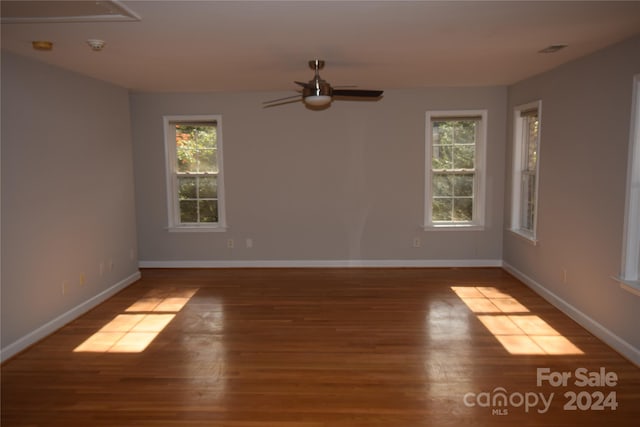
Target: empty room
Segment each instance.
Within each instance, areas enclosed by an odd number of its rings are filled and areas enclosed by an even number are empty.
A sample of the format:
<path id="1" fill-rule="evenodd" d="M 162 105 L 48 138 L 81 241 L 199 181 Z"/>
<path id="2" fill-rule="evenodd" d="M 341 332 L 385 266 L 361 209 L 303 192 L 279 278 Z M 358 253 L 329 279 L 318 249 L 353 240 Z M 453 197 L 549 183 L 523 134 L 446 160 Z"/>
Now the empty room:
<path id="1" fill-rule="evenodd" d="M 4 426 L 120 426 L 337 427 L 492 426 L 636 426 L 640 410 L 640 1 L 1 1 L 1 144 L 0 423 Z"/>

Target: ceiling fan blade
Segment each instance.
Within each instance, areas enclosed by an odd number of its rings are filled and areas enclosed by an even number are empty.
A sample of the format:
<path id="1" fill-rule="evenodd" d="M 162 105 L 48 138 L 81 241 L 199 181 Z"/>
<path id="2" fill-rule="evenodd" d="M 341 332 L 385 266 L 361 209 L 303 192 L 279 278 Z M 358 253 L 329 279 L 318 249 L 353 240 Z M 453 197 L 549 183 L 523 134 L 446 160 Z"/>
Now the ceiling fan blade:
<path id="1" fill-rule="evenodd" d="M 294 83 L 295 83 L 303 87 L 303 88 L 310 87 L 309 83 L 302 82 L 298 81 L 294 81 Z"/>
<path id="2" fill-rule="evenodd" d="M 370 90 L 348 89 L 333 89 L 333 96 L 354 97 L 366 97 L 375 98 L 379 97 L 383 94 L 383 90 Z"/>
<path id="3" fill-rule="evenodd" d="M 268 103 L 263 105 L 263 108 L 267 108 L 276 107 L 288 104 L 294 103 L 298 103 L 302 101 L 302 97 L 297 97 L 297 99 L 285 99 L 277 101 L 272 101 L 272 103 Z"/>
<path id="4" fill-rule="evenodd" d="M 263 102 L 263 106 L 265 104 L 269 104 L 276 103 L 291 99 L 298 98 L 302 99 L 302 95 L 300 94 L 296 94 L 298 95 L 294 95 L 282 98 L 271 100 Z"/>

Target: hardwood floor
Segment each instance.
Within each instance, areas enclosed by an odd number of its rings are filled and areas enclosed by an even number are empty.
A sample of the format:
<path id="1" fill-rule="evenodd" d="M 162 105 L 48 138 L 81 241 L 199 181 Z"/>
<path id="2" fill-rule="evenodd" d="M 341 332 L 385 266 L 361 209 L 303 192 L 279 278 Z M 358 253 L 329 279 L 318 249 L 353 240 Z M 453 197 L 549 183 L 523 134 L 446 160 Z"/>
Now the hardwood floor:
<path id="1" fill-rule="evenodd" d="M 397 426 L 632 426 L 640 419 L 640 370 L 505 272 L 489 269 L 273 269 L 143 270 L 141 280 L 2 366 L 2 426 L 232 426 L 236 427 Z M 551 385 L 565 374 L 566 384 Z M 594 383 L 583 385 L 583 376 Z"/>

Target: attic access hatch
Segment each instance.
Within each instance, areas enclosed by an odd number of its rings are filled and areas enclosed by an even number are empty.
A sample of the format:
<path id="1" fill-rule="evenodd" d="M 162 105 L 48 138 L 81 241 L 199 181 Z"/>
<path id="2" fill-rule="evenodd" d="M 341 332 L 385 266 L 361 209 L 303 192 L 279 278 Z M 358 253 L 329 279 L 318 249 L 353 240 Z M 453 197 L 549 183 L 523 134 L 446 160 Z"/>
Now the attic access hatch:
<path id="1" fill-rule="evenodd" d="M 5 24 L 18 23 L 50 23 L 73 22 L 140 21 L 141 17 L 119 1 L 114 0 L 102 1 L 60 1 L 56 0 L 48 1 L 8 1 L 2 0 L 0 4 L 1 23 Z"/>

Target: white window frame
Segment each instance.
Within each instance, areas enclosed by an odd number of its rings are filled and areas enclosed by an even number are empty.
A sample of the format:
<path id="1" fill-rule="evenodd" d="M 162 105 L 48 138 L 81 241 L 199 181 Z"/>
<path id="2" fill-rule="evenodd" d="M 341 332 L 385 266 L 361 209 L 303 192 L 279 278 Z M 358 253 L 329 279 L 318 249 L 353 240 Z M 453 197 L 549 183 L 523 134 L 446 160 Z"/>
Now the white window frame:
<path id="1" fill-rule="evenodd" d="M 640 73 L 634 77 L 629 148 L 625 213 L 625 220 L 622 258 L 622 273 L 620 278 L 621 286 L 633 293 L 640 295 L 640 177 Z"/>
<path id="2" fill-rule="evenodd" d="M 173 232 L 221 232 L 227 230 L 225 207 L 223 160 L 222 115 L 181 115 L 179 116 L 163 116 L 166 166 L 166 185 L 168 220 L 168 231 Z M 175 123 L 201 123 L 205 124 L 215 122 L 217 135 L 216 150 L 218 172 L 217 176 L 218 216 L 218 222 L 214 223 L 181 224 L 180 219 L 178 192 L 177 153 L 175 130 Z"/>
<path id="3" fill-rule="evenodd" d="M 539 177 L 541 153 L 542 113 L 542 101 L 538 100 L 521 105 L 515 107 L 513 117 L 513 150 L 511 190 L 512 195 L 511 200 L 511 212 L 510 231 L 527 240 L 533 244 L 537 244 L 537 231 L 539 199 Z M 522 112 L 533 109 L 537 110 L 538 119 L 539 125 L 538 129 L 537 154 L 535 177 L 533 224 L 533 230 L 523 228 L 522 224 L 523 194 L 522 190 L 523 172 L 525 168 L 525 148 L 524 127 L 525 121 L 522 116 Z"/>
<path id="4" fill-rule="evenodd" d="M 485 197 L 486 167 L 485 169 L 488 120 L 488 112 L 485 108 L 480 110 L 434 110 L 426 112 L 425 141 L 425 176 L 424 231 L 469 230 L 483 230 L 485 225 L 485 212 L 486 208 Z M 474 169 L 472 220 L 465 222 L 447 222 L 433 221 L 432 212 L 433 196 L 432 183 L 433 179 L 432 160 L 433 149 L 432 120 L 442 118 L 466 118 L 473 118 L 480 117 L 479 124 L 476 130 Z"/>

